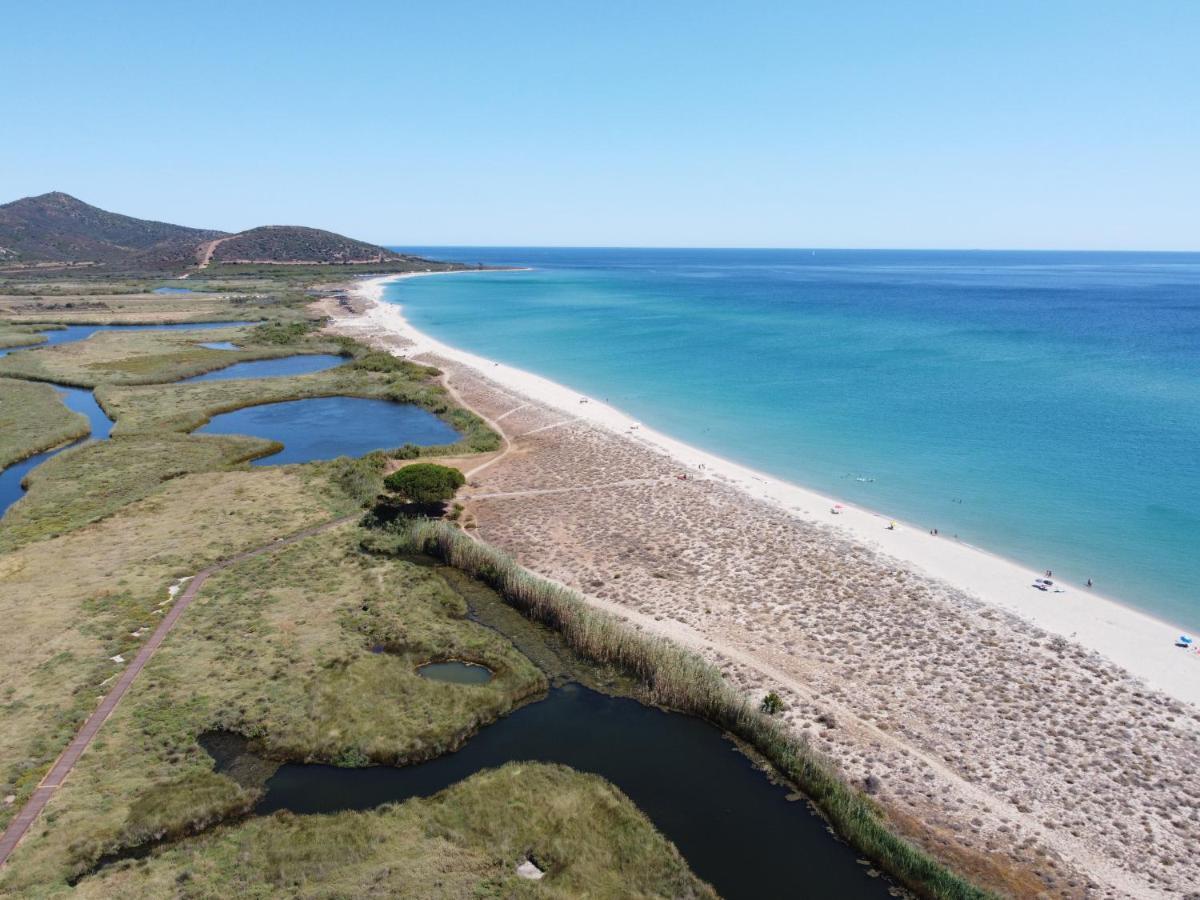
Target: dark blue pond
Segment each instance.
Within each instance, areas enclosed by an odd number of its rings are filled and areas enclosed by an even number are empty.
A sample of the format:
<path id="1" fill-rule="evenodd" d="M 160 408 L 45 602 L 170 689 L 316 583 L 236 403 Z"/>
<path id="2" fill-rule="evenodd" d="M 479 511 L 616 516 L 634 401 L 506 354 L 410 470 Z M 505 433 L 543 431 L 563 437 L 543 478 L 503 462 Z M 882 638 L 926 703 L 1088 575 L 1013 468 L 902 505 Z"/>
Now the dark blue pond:
<path id="1" fill-rule="evenodd" d="M 199 433 L 248 435 L 282 442 L 286 446 L 278 454 L 256 461 L 254 465 L 268 465 L 332 459 L 341 456 L 360 456 L 374 450 L 394 448 L 404 444 L 435 445 L 454 443 L 461 436 L 445 422 L 420 407 L 381 400 L 338 396 L 298 400 L 254 406 L 215 416 Z"/>
<path id="2" fill-rule="evenodd" d="M 185 379 L 182 383 L 308 374 L 326 370 L 345 363 L 347 359 L 336 355 L 326 354 L 313 354 L 311 355 L 299 355 L 275 359 L 248 361 L 234 364 L 222 369 Z"/>
<path id="3" fill-rule="evenodd" d="M 284 764 L 267 783 L 267 793 L 254 812 L 263 815 L 279 810 L 312 813 L 367 809 L 417 796 L 430 796 L 479 771 L 516 760 L 552 762 L 603 776 L 622 790 L 678 848 L 695 872 L 726 898 L 809 897 L 834 898 L 880 898 L 890 896 L 887 881 L 871 877 L 852 849 L 829 835 L 826 823 L 803 802 L 788 801 L 789 788 L 773 783 L 716 728 L 699 719 L 651 708 L 629 699 L 611 697 L 570 683 L 478 732 L 461 750 L 421 764 L 404 767 L 346 768 L 322 765 Z M 218 769 L 226 768 L 233 760 L 217 758 Z"/>
<path id="4" fill-rule="evenodd" d="M 113 424 L 98 405 L 91 391 L 87 390 L 56 385 L 67 407 L 86 416 L 91 426 L 91 435 L 68 446 L 74 446 L 89 439 L 102 440 L 108 437 Z M 24 494 L 21 482 L 27 474 L 39 465 L 67 447 L 62 447 L 38 454 L 0 471 L 0 517 Z"/>
<path id="5" fill-rule="evenodd" d="M 69 325 L 64 328 L 44 331 L 47 341 L 36 344 L 0 350 L 0 358 L 17 350 L 46 347 L 83 340 L 98 332 L 105 331 L 139 331 L 148 330 L 167 331 L 208 329 L 234 327 L 256 324 L 256 322 L 238 321 L 227 321 L 223 322 L 193 323 L 181 323 L 158 325 Z"/>

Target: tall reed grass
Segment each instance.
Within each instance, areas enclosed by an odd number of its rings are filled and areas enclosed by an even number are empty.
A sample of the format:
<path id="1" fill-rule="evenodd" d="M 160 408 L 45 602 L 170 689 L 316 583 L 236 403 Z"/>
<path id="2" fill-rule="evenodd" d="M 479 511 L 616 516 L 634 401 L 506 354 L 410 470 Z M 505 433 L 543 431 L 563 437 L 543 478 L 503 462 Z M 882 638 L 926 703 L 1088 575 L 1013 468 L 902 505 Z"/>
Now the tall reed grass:
<path id="1" fill-rule="evenodd" d="M 665 639 L 641 633 L 614 616 L 589 606 L 578 593 L 527 571 L 505 552 L 474 540 L 442 520 L 413 520 L 400 526 L 407 549 L 432 555 L 486 583 L 518 610 L 560 632 L 571 648 L 594 662 L 619 666 L 642 680 L 656 702 L 706 719 L 759 751 L 786 778 L 796 784 L 823 813 L 839 835 L 903 885 L 921 896 L 933 898 L 982 898 L 990 896 L 889 830 L 879 811 L 866 796 L 846 782 L 829 761 L 776 720 L 758 710 L 701 657 Z"/>

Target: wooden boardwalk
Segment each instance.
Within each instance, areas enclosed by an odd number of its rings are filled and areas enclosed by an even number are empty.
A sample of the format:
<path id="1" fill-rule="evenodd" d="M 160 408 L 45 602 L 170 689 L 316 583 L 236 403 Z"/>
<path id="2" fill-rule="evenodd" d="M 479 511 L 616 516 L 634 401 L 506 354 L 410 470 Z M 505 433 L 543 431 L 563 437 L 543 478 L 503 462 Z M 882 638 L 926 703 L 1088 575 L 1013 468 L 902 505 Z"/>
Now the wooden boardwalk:
<path id="1" fill-rule="evenodd" d="M 287 537 L 211 565 L 195 575 L 134 658 L 126 667 L 113 686 L 68 745 L 0 838 L 0 866 L 4 865 L 23 837 L 39 816 L 57 789 L 61 785 L 137 676 L 149 661 L 209 578 L 219 571 L 254 557 L 272 552 L 357 518 L 357 513 L 305 529 Z"/>

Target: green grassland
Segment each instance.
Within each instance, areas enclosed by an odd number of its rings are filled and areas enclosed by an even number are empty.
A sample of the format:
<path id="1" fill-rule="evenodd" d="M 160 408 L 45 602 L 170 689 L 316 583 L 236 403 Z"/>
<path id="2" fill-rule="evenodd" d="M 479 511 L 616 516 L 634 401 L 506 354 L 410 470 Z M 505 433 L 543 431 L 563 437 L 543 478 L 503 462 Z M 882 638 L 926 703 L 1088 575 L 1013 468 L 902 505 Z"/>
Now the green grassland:
<path id="1" fill-rule="evenodd" d="M 86 417 L 70 410 L 63 404 L 55 388 L 47 384 L 38 384 L 0 377 L 0 469 L 41 452 L 87 435 L 91 428 Z"/>
<path id="2" fill-rule="evenodd" d="M 416 799 L 370 812 L 316 817 L 282 815 L 254 820 L 185 842 L 139 863 L 122 863 L 81 881 L 73 895 L 84 898 L 123 896 L 268 897 L 397 897 L 401 898 L 462 897 L 564 898 L 573 897 L 672 898 L 716 897 L 708 887 L 692 876 L 680 856 L 623 794 L 604 780 L 556 765 L 511 763 L 501 768 L 479 773 L 428 799 Z M 548 871 L 546 880 L 534 883 L 515 876 L 516 864 L 530 856 Z"/>
<path id="3" fill-rule="evenodd" d="M 401 561 L 362 554 L 357 527 L 346 525 L 273 554 L 246 560 L 212 578 L 106 725 L 103 740 L 89 751 L 56 797 L 53 823 L 45 835 L 28 838 L 0 880 L 0 889 L 23 892 L 85 871 L 102 856 L 159 834 L 185 834 L 219 816 L 242 812 L 256 790 L 214 773 L 211 759 L 197 745 L 199 735 L 216 728 L 248 735 L 267 758 L 353 765 L 412 762 L 438 755 L 458 746 L 480 727 L 547 689 L 546 677 L 500 634 L 466 619 L 466 602 L 432 570 Z M 415 674 L 420 663 L 450 657 L 486 664 L 496 676 L 486 685 L 463 686 L 426 680 Z M 125 615 L 123 628 L 154 622 L 145 609 Z"/>
<path id="4" fill-rule="evenodd" d="M 143 639 L 133 633 L 156 622 L 171 582 L 219 560 L 353 510 L 358 506 L 327 480 L 278 469 L 197 473 L 170 480 L 144 498 L 127 505 L 101 521 L 52 538 L 29 543 L 0 554 L 0 620 L 6 624 L 0 631 L 0 795 L 15 794 L 15 803 L 0 806 L 0 826 L 5 825 L 94 706 L 120 667 L 108 658 L 135 651 Z"/>
<path id="5" fill-rule="evenodd" d="M 292 280 L 226 279 L 212 290 L 202 281 L 161 280 L 142 278 L 69 278 L 50 280 L 8 278 L 0 283 L 0 325 L 25 325 L 43 323 L 96 324 L 142 324 L 244 320 L 253 321 L 283 317 L 305 317 L 302 304 L 311 299 L 301 283 Z M 154 294 L 153 289 L 160 286 L 185 287 L 195 292 L 184 294 Z"/>
<path id="6" fill-rule="evenodd" d="M 6 511 L 0 529 L 0 554 L 32 541 L 52 538 L 103 519 L 131 503 L 150 495 L 166 482 L 193 473 L 221 470 L 245 461 L 277 451 L 281 444 L 250 437 L 164 434 L 138 436 L 84 444 L 61 453 L 34 469 L 25 477 L 26 494 Z"/>
<path id="7" fill-rule="evenodd" d="M 305 353 L 344 353 L 344 343 L 309 334 L 285 346 L 259 338 L 259 328 L 247 328 L 129 332 L 99 332 L 84 340 L 56 346 L 12 353 L 0 359 L 0 375 L 53 382 L 91 388 L 101 384 L 134 385 L 170 382 L 216 370 L 238 362 L 274 358 Z M 237 350 L 209 349 L 200 344 L 218 341 L 231 341 L 239 345 Z"/>

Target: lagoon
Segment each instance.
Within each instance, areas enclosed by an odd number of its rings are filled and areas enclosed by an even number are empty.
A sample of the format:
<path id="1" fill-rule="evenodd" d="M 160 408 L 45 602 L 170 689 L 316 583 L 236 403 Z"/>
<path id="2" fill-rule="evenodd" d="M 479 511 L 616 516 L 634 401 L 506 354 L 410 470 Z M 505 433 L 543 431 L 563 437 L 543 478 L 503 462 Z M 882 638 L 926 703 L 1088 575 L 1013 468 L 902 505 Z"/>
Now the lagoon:
<path id="1" fill-rule="evenodd" d="M 214 416 L 198 433 L 248 435 L 282 442 L 285 448 L 276 454 L 254 461 L 252 465 L 271 465 L 333 459 L 340 456 L 361 456 L 374 450 L 396 448 L 408 442 L 424 446 L 456 443 L 461 436 L 449 425 L 421 407 L 376 399 L 336 396 L 305 399 L 253 406 Z"/>

